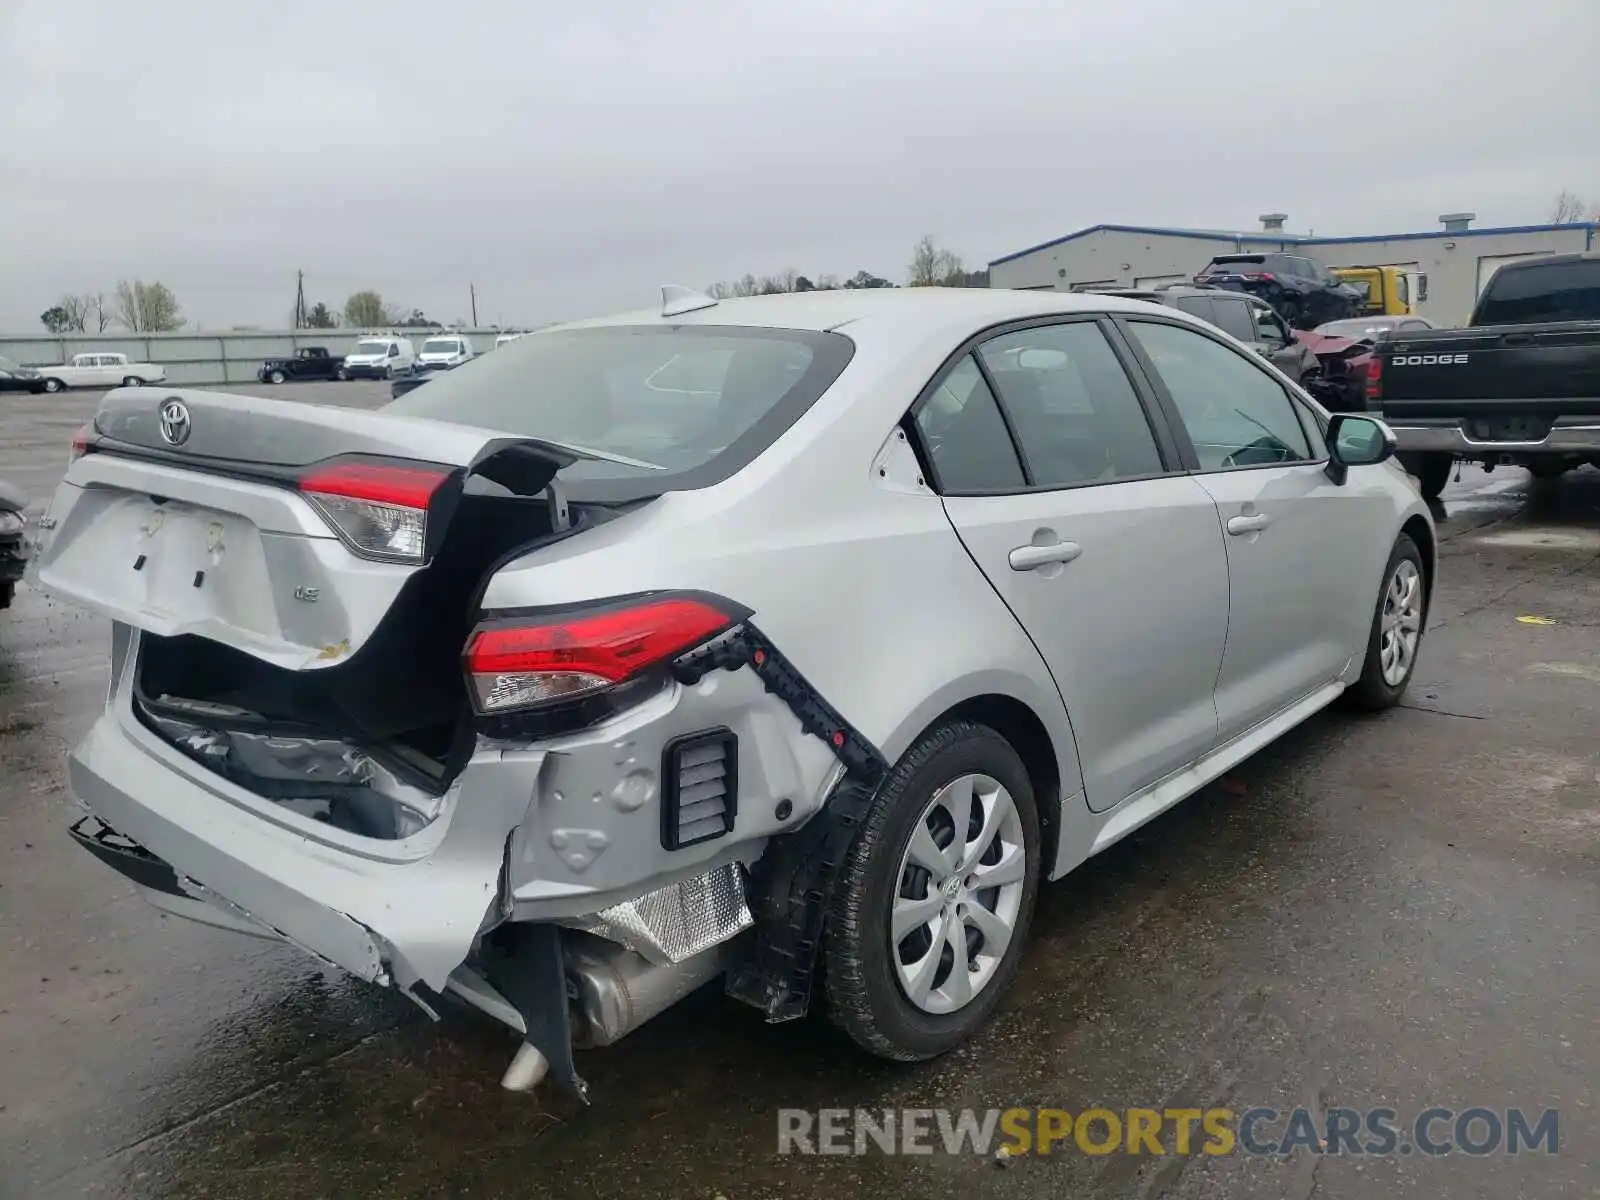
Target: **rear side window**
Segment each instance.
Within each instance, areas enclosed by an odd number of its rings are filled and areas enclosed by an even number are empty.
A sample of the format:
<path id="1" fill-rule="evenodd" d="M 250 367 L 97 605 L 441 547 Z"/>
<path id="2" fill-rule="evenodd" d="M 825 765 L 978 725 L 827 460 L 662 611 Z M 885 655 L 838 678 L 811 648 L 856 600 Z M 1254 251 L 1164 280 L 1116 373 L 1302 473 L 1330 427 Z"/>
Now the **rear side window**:
<path id="1" fill-rule="evenodd" d="M 987 341 L 978 351 L 1010 419 L 1035 487 L 1064 487 L 1157 475 L 1163 470 L 1160 452 L 1137 394 L 1097 323 L 1082 321 L 1018 330 Z"/>
<path id="2" fill-rule="evenodd" d="M 1248 302 L 1242 299 L 1233 299 L 1218 297 L 1213 300 L 1214 324 L 1230 335 L 1242 341 L 1250 341 L 1258 339 Z"/>
<path id="3" fill-rule="evenodd" d="M 475 426 L 586 449 L 611 460 L 584 459 L 563 471 L 563 480 L 629 480 L 628 487 L 590 488 L 585 494 L 602 499 L 704 486 L 724 478 L 757 456 L 823 394 L 849 362 L 855 345 L 843 335 L 810 331 L 706 326 L 607 326 L 527 335 L 403 395 L 382 411 Z"/>
<path id="4" fill-rule="evenodd" d="M 1600 257 L 1578 261 L 1544 264 L 1523 268 L 1503 268 L 1494 274 L 1481 297 L 1471 322 L 1475 325 L 1487 325 L 1571 321 L 1600 320 Z"/>
<path id="5" fill-rule="evenodd" d="M 1019 490 L 1025 485 L 1025 478 L 1012 441 L 996 400 L 970 354 L 962 358 L 927 397 L 915 416 L 919 434 L 931 460 L 937 484 L 946 493 Z"/>
<path id="6" fill-rule="evenodd" d="M 1131 320 L 1128 327 L 1153 363 L 1172 400 L 1204 471 L 1227 470 L 1300 461 L 1311 458 L 1310 447 L 1292 401 L 1277 381 L 1243 355 L 1195 331 L 1171 325 Z"/>

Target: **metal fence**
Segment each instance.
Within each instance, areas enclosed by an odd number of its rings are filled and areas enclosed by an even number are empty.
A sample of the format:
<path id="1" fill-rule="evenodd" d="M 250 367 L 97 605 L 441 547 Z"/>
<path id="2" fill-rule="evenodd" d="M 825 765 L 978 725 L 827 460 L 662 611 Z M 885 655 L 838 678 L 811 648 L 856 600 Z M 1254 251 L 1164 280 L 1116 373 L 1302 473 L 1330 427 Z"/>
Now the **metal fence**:
<path id="1" fill-rule="evenodd" d="M 257 371 L 266 358 L 292 356 L 300 346 L 322 346 L 337 356 L 350 352 L 359 339 L 392 331 L 329 330 L 237 331 L 209 334 L 180 332 L 168 334 L 73 334 L 58 336 L 0 335 L 0 355 L 26 366 L 45 367 L 69 362 L 74 355 L 85 353 L 125 353 L 129 360 L 163 365 L 169 383 L 183 385 L 255 382 Z M 494 349 L 496 336 L 506 331 L 495 329 L 435 330 L 395 330 L 396 335 L 410 338 L 417 350 L 429 334 L 467 336 L 479 354 Z"/>

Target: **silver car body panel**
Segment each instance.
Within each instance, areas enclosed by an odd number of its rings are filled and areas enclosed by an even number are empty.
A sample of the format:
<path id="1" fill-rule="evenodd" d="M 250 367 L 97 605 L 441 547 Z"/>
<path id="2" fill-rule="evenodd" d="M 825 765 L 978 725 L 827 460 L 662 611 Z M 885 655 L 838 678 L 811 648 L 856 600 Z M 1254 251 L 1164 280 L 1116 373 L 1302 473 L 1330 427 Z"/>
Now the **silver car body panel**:
<path id="1" fill-rule="evenodd" d="M 671 324 L 841 330 L 856 352 L 835 383 L 758 458 L 716 486 L 669 494 L 506 563 L 489 580 L 482 604 L 493 611 L 560 605 L 646 591 L 687 589 L 724 595 L 751 609 L 761 631 L 890 763 L 951 708 L 993 696 L 1026 706 L 1047 733 L 1059 786 L 1053 877 L 1073 868 L 1323 706 L 1358 675 L 1384 560 L 1405 521 L 1432 523 L 1420 498 L 1395 466 L 1358 467 L 1336 488 L 1317 464 L 1100 485 L 1024 496 L 943 500 L 930 489 L 897 423 L 962 342 L 1001 322 L 1095 311 L 1154 313 L 1209 329 L 1166 308 L 1088 295 L 922 289 L 894 295 L 827 293 L 728 302 L 671 318 Z M 424 829 L 382 842 L 327 827 L 228 783 L 156 736 L 132 711 L 133 636 L 121 627 L 110 705 L 72 757 L 72 786 L 96 815 L 173 865 L 222 924 L 268 929 L 368 979 L 472 991 L 459 969 L 480 933 L 503 919 L 575 923 L 667 885 L 761 857 L 769 840 L 814 816 L 842 772 L 833 752 L 746 668 L 674 685 L 601 725 L 529 746 L 481 741 Z M 192 631 L 301 670 L 329 643 L 355 645 L 381 619 L 395 577 L 350 555 L 294 492 L 172 470 L 163 492 L 248 523 L 264 572 L 281 585 L 265 546 L 294 542 L 298 568 L 323 570 L 339 600 L 314 628 L 239 605 L 212 616 L 144 602 L 92 578 L 90 553 L 109 554 L 126 534 L 113 489 L 147 493 L 155 467 L 92 454 L 74 464 L 51 507 L 57 526 L 81 504 L 101 506 L 83 533 L 46 551 L 41 586 L 150 632 Z M 466 464 L 495 433 L 432 422 L 188 392 L 197 448 L 221 457 L 310 462 L 336 447 Z M 663 749 L 674 736 L 720 725 L 738 733 L 740 795 L 735 827 L 725 838 L 674 851 L 661 848 L 656 800 Z M 996 564 L 1040 527 L 1082 542 L 1083 555 L 1060 572 L 1019 575 Z M 1225 533 L 1227 518 L 1249 505 L 1280 507 L 1284 521 L 1245 541 Z M 144 417 L 112 397 L 128 434 L 153 439 Z M 580 324 L 661 324 L 653 311 Z"/>

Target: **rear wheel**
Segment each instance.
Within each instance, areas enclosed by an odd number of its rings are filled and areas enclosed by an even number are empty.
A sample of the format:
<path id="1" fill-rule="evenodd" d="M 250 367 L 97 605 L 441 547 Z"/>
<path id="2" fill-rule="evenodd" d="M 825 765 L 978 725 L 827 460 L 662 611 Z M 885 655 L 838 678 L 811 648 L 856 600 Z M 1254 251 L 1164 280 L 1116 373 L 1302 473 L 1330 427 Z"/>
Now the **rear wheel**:
<path id="1" fill-rule="evenodd" d="M 1017 967 L 1033 909 L 1039 877 L 1039 822 L 1029 777 L 1015 749 L 994 730 L 967 721 L 952 721 L 935 729 L 908 752 L 883 783 L 842 866 L 827 917 L 822 952 L 827 1005 L 832 1020 L 860 1046 L 878 1056 L 901 1061 L 924 1060 L 946 1052 L 972 1035 L 991 1014 Z"/>
<path id="2" fill-rule="evenodd" d="M 1451 454 L 1437 452 L 1402 454 L 1398 456 L 1402 466 L 1417 479 L 1420 492 L 1425 499 L 1434 500 L 1438 498 L 1448 483 L 1454 460 Z"/>
<path id="3" fill-rule="evenodd" d="M 14 600 L 15 592 L 15 585 L 12 581 L 0 585 L 0 611 L 10 607 Z"/>
<path id="4" fill-rule="evenodd" d="M 1348 694 L 1354 704 L 1374 712 L 1397 705 L 1411 679 L 1424 631 L 1427 605 L 1426 577 L 1421 553 L 1410 536 L 1403 534 L 1397 539 L 1385 569 L 1384 581 L 1373 616 L 1362 674 Z"/>
<path id="5" fill-rule="evenodd" d="M 1533 462 L 1528 465 L 1528 469 L 1533 477 L 1540 480 L 1548 480 L 1557 478 L 1574 468 L 1575 464 L 1563 461 L 1551 461 L 1549 462 Z"/>

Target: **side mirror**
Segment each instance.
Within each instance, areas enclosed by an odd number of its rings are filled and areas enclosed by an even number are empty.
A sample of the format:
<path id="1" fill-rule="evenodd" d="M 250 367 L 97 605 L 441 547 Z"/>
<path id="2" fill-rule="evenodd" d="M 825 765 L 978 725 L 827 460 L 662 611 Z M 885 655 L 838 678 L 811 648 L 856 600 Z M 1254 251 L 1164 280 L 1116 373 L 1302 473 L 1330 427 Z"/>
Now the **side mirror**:
<path id="1" fill-rule="evenodd" d="M 1326 438 L 1329 448 L 1328 474 L 1335 482 L 1342 485 L 1351 466 L 1377 465 L 1392 457 L 1396 448 L 1395 435 L 1384 422 L 1376 418 L 1356 414 L 1336 413 L 1331 416 Z"/>

